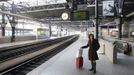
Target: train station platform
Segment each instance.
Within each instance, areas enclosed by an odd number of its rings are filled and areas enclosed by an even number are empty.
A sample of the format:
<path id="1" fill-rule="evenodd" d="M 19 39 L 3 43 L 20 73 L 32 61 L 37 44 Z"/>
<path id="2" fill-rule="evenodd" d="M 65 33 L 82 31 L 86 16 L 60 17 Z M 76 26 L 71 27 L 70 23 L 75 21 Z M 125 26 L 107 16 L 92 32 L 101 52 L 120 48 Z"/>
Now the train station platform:
<path id="1" fill-rule="evenodd" d="M 0 51 L 4 50 L 5 49 L 10 49 L 11 48 L 24 46 L 29 45 L 35 43 L 41 42 L 46 40 L 59 38 L 61 37 L 50 37 L 52 38 L 39 39 L 26 41 L 14 42 L 8 43 L 0 44 Z"/>
<path id="2" fill-rule="evenodd" d="M 0 51 L 4 50 L 5 49 L 10 49 L 11 48 L 24 46 L 29 45 L 33 43 L 35 43 L 43 41 L 44 39 L 40 40 L 34 40 L 26 41 L 16 42 L 8 43 L 0 44 Z"/>
<path id="3" fill-rule="evenodd" d="M 89 61 L 87 55 L 88 48 L 83 51 L 84 64 L 82 69 L 77 69 L 75 65 L 75 61 L 77 50 L 79 50 L 80 47 L 87 44 L 87 38 L 84 37 L 86 36 L 81 36 L 80 39 L 56 55 L 49 60 L 32 71 L 27 74 L 28 75 L 94 75 L 92 71 L 88 71 L 89 68 L 91 68 L 90 62 Z M 106 55 L 103 54 L 103 50 L 102 47 L 98 50 L 99 60 L 97 62 L 97 71 L 95 75 L 134 75 L 134 71 L 133 73 L 134 67 L 134 57 L 130 56 L 127 56 L 123 54 L 118 54 L 118 62 L 117 64 L 113 64 L 106 56 Z M 102 46 L 102 42 L 103 44 L 104 42 L 100 40 L 99 43 L 100 41 L 101 46 Z"/>

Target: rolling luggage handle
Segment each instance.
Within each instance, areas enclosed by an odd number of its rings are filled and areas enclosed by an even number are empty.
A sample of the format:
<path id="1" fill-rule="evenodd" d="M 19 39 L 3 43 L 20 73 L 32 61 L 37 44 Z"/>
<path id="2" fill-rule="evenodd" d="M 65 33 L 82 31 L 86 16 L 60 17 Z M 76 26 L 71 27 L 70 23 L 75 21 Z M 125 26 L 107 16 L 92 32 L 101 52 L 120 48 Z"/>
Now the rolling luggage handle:
<path id="1" fill-rule="evenodd" d="M 81 47 L 77 52 L 76 57 L 82 57 L 83 53 L 83 51 Z"/>

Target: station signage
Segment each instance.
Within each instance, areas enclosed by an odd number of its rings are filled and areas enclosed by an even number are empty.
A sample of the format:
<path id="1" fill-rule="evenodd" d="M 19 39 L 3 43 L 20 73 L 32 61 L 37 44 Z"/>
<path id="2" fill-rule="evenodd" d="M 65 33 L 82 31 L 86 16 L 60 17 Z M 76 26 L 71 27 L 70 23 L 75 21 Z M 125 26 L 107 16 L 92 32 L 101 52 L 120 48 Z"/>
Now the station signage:
<path id="1" fill-rule="evenodd" d="M 78 21 L 85 20 L 89 20 L 89 11 L 85 10 L 77 10 L 79 11 L 75 11 L 71 12 L 71 21 Z"/>
<path id="2" fill-rule="evenodd" d="M 89 12 L 87 6 L 87 0 L 66 0 L 68 3 L 68 5 L 71 5 L 68 7 L 72 7 L 71 11 L 69 13 L 69 17 L 71 21 L 76 21 L 89 20 Z M 64 20 L 66 20 L 66 15 L 64 13 L 63 18 L 65 18 Z M 70 2 L 72 3 L 72 5 L 69 3 Z"/>
<path id="3" fill-rule="evenodd" d="M 114 0 L 109 0 L 111 1 L 103 1 L 103 16 L 114 16 Z"/>

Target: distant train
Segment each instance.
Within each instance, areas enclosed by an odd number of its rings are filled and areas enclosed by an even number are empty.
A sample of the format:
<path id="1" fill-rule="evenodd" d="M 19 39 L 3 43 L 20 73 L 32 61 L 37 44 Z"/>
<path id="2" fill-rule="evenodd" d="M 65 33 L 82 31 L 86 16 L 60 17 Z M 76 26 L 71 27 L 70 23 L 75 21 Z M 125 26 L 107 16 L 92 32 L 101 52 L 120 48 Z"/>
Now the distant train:
<path id="1" fill-rule="evenodd" d="M 38 29 L 34 31 L 36 34 L 38 39 L 48 38 L 50 35 L 49 29 L 45 28 L 36 28 Z"/>

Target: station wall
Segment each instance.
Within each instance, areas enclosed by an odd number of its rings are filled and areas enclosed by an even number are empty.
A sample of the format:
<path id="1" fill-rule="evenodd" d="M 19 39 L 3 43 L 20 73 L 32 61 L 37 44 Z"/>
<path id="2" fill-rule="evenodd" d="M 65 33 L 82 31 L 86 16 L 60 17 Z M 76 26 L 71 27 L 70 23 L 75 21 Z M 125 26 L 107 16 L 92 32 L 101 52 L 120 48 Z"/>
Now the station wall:
<path id="1" fill-rule="evenodd" d="M 128 26 L 128 29 L 125 30 L 128 30 L 128 37 L 130 42 L 128 43 L 130 43 L 132 47 L 132 51 L 131 55 L 133 55 L 134 57 L 134 18 L 132 18 L 132 19 L 127 21 L 128 24 L 125 26 Z"/>

